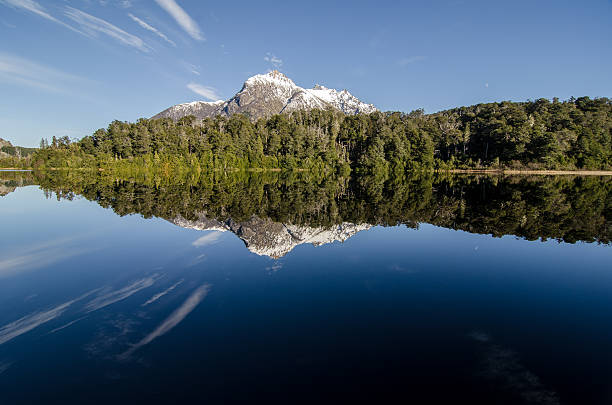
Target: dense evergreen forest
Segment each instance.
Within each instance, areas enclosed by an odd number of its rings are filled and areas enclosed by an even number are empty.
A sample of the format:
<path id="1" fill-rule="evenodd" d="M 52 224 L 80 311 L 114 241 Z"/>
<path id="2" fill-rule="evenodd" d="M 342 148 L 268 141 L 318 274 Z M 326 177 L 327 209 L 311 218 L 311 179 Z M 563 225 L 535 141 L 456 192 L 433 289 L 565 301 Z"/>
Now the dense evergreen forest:
<path id="1" fill-rule="evenodd" d="M 612 178 L 604 176 L 502 176 L 435 174 L 431 172 L 398 176 L 337 176 L 315 175 L 310 172 L 216 172 L 181 178 L 145 177 L 122 180 L 106 172 L 41 171 L 30 174 L 51 198 L 68 199 L 82 196 L 122 215 L 139 214 L 145 217 L 160 217 L 171 221 L 179 217 L 195 221 L 200 214 L 221 221 L 244 221 L 257 217 L 288 224 L 314 226 L 329 226 L 346 222 L 387 226 L 404 225 L 414 228 L 421 223 L 428 223 L 447 228 L 497 236 L 513 235 L 531 240 L 551 238 L 570 243 L 578 241 L 610 243 L 612 235 Z"/>
<path id="2" fill-rule="evenodd" d="M 145 168 L 168 171 L 243 168 L 299 168 L 346 174 L 352 170 L 367 173 L 403 172 L 423 168 L 447 169 L 466 168 L 591 169 L 612 170 L 612 99 L 582 97 L 565 101 L 541 99 L 535 101 L 490 103 L 458 108 L 431 114 L 418 110 L 407 114 L 398 112 L 363 114 L 352 116 L 333 111 L 300 111 L 252 121 L 244 115 L 210 118 L 197 122 L 192 115 L 175 122 L 170 119 L 141 119 L 134 123 L 115 121 L 106 128 L 75 142 L 66 137 L 41 141 L 41 147 L 26 163 L 35 168 L 67 167 L 72 168 Z"/>

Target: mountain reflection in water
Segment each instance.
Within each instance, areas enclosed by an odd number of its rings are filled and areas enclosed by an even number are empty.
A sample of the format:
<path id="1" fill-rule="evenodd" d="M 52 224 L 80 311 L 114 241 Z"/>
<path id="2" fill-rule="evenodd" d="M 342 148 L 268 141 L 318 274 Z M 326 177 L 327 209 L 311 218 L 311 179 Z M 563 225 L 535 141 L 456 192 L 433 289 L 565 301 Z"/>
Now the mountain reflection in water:
<path id="1" fill-rule="evenodd" d="M 379 225 L 386 226 L 405 225 L 416 229 L 421 222 L 452 229 L 495 236 L 512 235 L 530 240 L 553 239 L 569 243 L 580 241 L 609 244 L 612 231 L 612 182 L 609 177 L 543 176 L 434 175 L 430 173 L 399 178 L 384 178 L 372 176 L 340 177 L 318 177 L 303 173 L 284 175 L 277 173 L 214 174 L 197 178 L 163 179 L 156 178 L 122 179 L 102 174 L 84 175 L 80 173 L 54 172 L 50 173 L 3 173 L 0 189 L 9 192 L 17 185 L 39 184 L 48 196 L 66 199 L 82 196 L 107 208 L 112 208 L 118 215 L 139 214 L 146 218 L 158 216 L 184 228 L 208 231 L 229 231 L 237 235 L 251 252 L 275 258 L 282 257 L 301 244 L 321 245 L 337 241 L 343 242 L 358 232 Z"/>

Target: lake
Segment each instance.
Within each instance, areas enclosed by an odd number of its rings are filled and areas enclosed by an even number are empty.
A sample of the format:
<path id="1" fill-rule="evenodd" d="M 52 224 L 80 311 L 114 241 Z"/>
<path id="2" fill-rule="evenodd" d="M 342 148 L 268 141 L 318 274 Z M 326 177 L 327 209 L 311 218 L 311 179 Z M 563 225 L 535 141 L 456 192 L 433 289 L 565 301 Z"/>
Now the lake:
<path id="1" fill-rule="evenodd" d="M 612 404 L 612 179 L 605 177 L 548 176 L 419 175 L 399 179 L 272 173 L 203 174 L 170 179 L 143 175 L 121 178 L 102 173 L 68 172 L 45 173 L 2 172 L 0 182 L 0 403 L 87 403 L 368 402 L 506 404 Z"/>

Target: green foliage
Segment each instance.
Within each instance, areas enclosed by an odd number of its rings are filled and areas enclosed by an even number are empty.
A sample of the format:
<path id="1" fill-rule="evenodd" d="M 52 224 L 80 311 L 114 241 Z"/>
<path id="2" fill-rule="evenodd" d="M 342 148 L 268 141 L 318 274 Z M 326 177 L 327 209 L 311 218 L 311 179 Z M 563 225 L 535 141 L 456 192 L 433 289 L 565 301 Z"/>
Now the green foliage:
<path id="1" fill-rule="evenodd" d="M 10 155 L 11 156 L 17 156 L 17 151 L 15 147 L 13 146 L 2 146 L 4 147 L 0 148 L 0 151 Z"/>
<path id="2" fill-rule="evenodd" d="M 36 149 L 34 148 L 28 148 L 17 146 L 8 145 L 4 144 L 0 149 L 0 168 L 26 168 L 30 167 L 30 158 Z"/>
<path id="3" fill-rule="evenodd" d="M 10 146 L 8 145 L 1 148 L 0 147 L 0 151 L 5 153 L 11 156 L 25 158 L 30 156 L 38 149 L 34 148 L 29 148 L 18 146 Z"/>
<path id="4" fill-rule="evenodd" d="M 520 103 L 507 102 L 483 104 L 453 109 L 428 116 L 428 120 L 433 120 L 435 124 L 427 128 L 436 146 L 436 157 L 447 163 L 454 159 L 454 165 L 476 166 L 475 161 L 485 166 L 541 169 L 610 169 L 612 165 L 612 100 L 605 98 L 592 99 L 585 97 L 561 102 L 556 99 L 551 102 L 545 99 Z"/>
<path id="5" fill-rule="evenodd" d="M 583 97 L 562 102 L 543 99 L 521 103 L 507 102 L 483 104 L 458 108 L 427 115 L 420 110 L 407 114 L 396 112 L 365 114 L 349 116 L 333 111 L 311 110 L 279 115 L 253 122 L 243 115 L 209 118 L 198 121 L 191 115 L 175 122 L 168 118 L 153 120 L 141 119 L 134 123 L 116 121 L 77 142 L 72 142 L 66 137 L 41 142 L 42 147 L 32 157 L 32 166 L 39 168 L 96 168 L 130 170 L 159 170 L 159 164 L 166 170 L 198 170 L 262 168 L 300 169 L 331 173 L 350 170 L 379 175 L 431 168 L 445 170 L 461 168 L 612 169 L 612 101 L 606 98 L 593 99 Z"/>

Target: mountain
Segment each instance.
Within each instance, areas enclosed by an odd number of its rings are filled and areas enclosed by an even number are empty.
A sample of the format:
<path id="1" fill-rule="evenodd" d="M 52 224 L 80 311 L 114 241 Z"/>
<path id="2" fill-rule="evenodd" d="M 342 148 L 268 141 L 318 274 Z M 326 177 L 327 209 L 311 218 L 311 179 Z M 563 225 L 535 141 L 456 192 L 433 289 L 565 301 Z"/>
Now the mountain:
<path id="1" fill-rule="evenodd" d="M 13 145 L 10 142 L 1 138 L 0 139 L 0 148 L 5 147 L 10 147 Z"/>
<path id="2" fill-rule="evenodd" d="M 13 146 L 10 141 L 5 140 L 0 137 L 0 158 L 14 157 L 21 158 L 27 157 L 31 155 L 37 148 L 29 148 L 18 146 Z"/>
<path id="3" fill-rule="evenodd" d="M 365 104 L 346 90 L 339 91 L 318 85 L 311 89 L 307 89 L 296 85 L 293 81 L 283 74 L 275 70 L 266 74 L 260 74 L 249 78 L 243 85 L 241 90 L 227 101 L 219 101 L 211 102 L 199 101 L 175 105 L 152 117 L 153 119 L 169 117 L 175 120 L 188 115 L 193 115 L 199 119 L 221 115 L 227 116 L 238 113 L 245 114 L 254 119 L 262 117 L 268 117 L 274 114 L 287 113 L 298 110 L 323 109 L 332 109 L 344 112 L 345 114 L 370 113 L 377 111 L 376 107 L 371 104 Z"/>
<path id="4" fill-rule="evenodd" d="M 171 107 L 152 117 L 152 119 L 163 118 L 170 118 L 176 121 L 181 118 L 189 115 L 193 115 L 200 119 L 208 117 L 213 117 L 217 115 L 226 115 L 224 108 L 227 102 L 220 100 L 221 101 L 212 102 L 198 101 L 180 104 Z"/>
<path id="5" fill-rule="evenodd" d="M 285 255 L 299 245 L 308 243 L 318 246 L 336 241 L 343 242 L 360 231 L 369 229 L 372 225 L 364 224 L 343 223 L 329 228 L 318 227 L 300 226 L 275 222 L 267 218 L 251 217 L 248 221 L 238 222 L 231 219 L 220 221 L 208 218 L 203 214 L 199 214 L 197 220 L 193 221 L 179 216 L 170 221 L 181 227 L 199 230 L 220 231 L 230 231 L 239 237 L 250 251 L 258 255 L 279 258 Z"/>
<path id="6" fill-rule="evenodd" d="M 12 156 L 14 156 L 16 152 L 15 151 L 15 147 L 8 141 L 1 138 L 0 139 L 0 158 L 4 158 Z"/>

